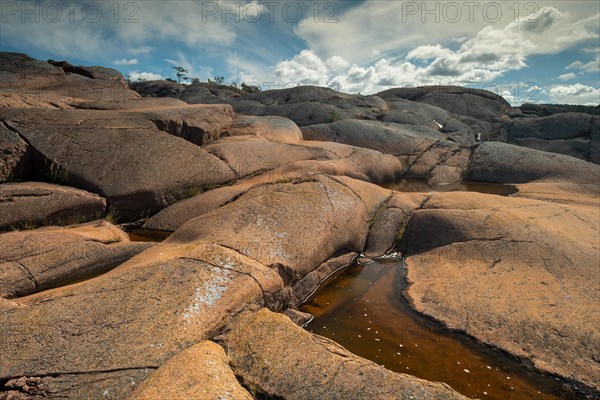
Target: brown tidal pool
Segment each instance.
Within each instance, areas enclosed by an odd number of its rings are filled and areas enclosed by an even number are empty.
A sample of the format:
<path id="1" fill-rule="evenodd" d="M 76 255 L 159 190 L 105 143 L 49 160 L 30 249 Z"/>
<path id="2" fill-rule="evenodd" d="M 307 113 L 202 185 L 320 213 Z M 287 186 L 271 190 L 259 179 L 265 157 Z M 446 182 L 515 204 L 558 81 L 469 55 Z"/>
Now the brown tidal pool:
<path id="1" fill-rule="evenodd" d="M 168 238 L 173 232 L 169 232 L 150 230 L 139 228 L 129 231 L 128 233 L 130 241 L 137 242 L 161 242 Z"/>
<path id="2" fill-rule="evenodd" d="M 518 361 L 501 352 L 485 346 L 466 336 L 449 331 L 440 324 L 413 311 L 400 293 L 403 287 L 403 264 L 398 261 L 379 261 L 366 266 L 355 264 L 329 278 L 325 284 L 302 305 L 301 310 L 313 314 L 315 318 L 305 327 L 309 331 L 332 339 L 353 353 L 373 361 L 390 370 L 408 374 L 431 381 L 445 382 L 462 394 L 471 398 L 506 400 L 534 399 L 551 400 L 588 398 L 562 381 L 526 368 Z"/>

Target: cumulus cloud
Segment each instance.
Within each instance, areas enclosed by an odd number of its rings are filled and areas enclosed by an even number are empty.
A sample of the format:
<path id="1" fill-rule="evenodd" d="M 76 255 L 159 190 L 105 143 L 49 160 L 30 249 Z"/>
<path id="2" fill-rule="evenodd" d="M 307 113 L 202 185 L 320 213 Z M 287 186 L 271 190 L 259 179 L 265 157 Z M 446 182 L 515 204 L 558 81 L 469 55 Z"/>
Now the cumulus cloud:
<path id="1" fill-rule="evenodd" d="M 569 85 L 558 85 L 551 87 L 549 92 L 551 101 L 556 103 L 573 104 L 581 104 L 596 105 L 600 103 L 600 88 L 584 85 L 580 83 Z"/>
<path id="2" fill-rule="evenodd" d="M 310 49 L 324 59 L 336 55 L 358 65 L 373 64 L 382 58 L 393 59 L 401 51 L 408 51 L 429 44 L 411 56 L 416 57 L 427 50 L 439 52 L 443 47 L 434 44 L 441 43 L 447 46 L 453 42 L 452 38 L 462 38 L 457 43 L 462 44 L 464 39 L 471 40 L 483 31 L 477 41 L 479 47 L 471 43 L 475 53 L 517 53 L 526 55 L 539 54 L 554 54 L 570 47 L 576 42 L 598 40 L 598 7 L 591 1 L 570 1 L 567 8 L 562 1 L 546 1 L 542 3 L 524 2 L 495 2 L 499 8 L 498 19 L 494 18 L 492 7 L 486 12 L 483 4 L 477 3 L 471 13 L 464 2 L 389 2 L 365 2 L 337 16 L 340 22 L 333 24 L 315 23 L 310 17 L 304 20 L 296 27 L 296 33 L 308 43 Z M 456 4 L 460 9 L 458 19 L 451 17 L 456 14 L 444 10 L 448 4 Z M 417 8 L 414 13 L 409 12 L 408 6 Z M 428 14 L 426 9 L 438 10 Z"/>
<path id="3" fill-rule="evenodd" d="M 585 63 L 580 61 L 576 61 L 567 66 L 566 69 L 574 69 L 589 73 L 595 72 L 599 72 L 600 70 L 600 55 L 593 60 L 589 62 Z"/>
<path id="4" fill-rule="evenodd" d="M 118 59 L 113 62 L 113 64 L 119 66 L 130 65 L 134 65 L 138 64 L 138 59 L 137 59 L 133 58 L 135 59 Z"/>
<path id="5" fill-rule="evenodd" d="M 535 23 L 524 22 L 525 17 L 510 21 L 503 25 L 498 24 L 485 26 L 469 38 L 454 43 L 452 47 L 439 44 L 420 45 L 407 52 L 404 60 L 383 56 L 365 65 L 336 55 L 336 69 L 332 68 L 331 59 L 320 56 L 317 49 L 305 50 L 295 56 L 276 65 L 275 70 L 278 76 L 285 81 L 295 81 L 301 84 L 324 84 L 342 91 L 370 93 L 390 87 L 409 83 L 419 85 L 442 84 L 458 84 L 467 85 L 493 81 L 507 73 L 527 67 L 527 58 L 532 55 L 557 53 L 572 45 L 598 36 L 597 29 L 590 29 L 590 18 L 582 18 L 575 22 L 570 21 L 569 13 L 560 11 L 554 7 L 542 7 L 535 16 Z M 553 41 L 548 41 L 548 34 L 553 35 Z M 591 68 L 587 64 L 579 68 Z M 351 48 L 354 39 L 349 39 Z"/>
<path id="6" fill-rule="evenodd" d="M 135 82 L 140 81 L 145 81 L 160 80 L 164 78 L 159 74 L 154 73 L 150 72 L 142 72 L 134 71 L 129 74 L 130 79 Z"/>
<path id="7" fill-rule="evenodd" d="M 575 79 L 577 75 L 574 73 L 566 73 L 564 74 L 560 75 L 559 74 L 558 79 L 565 81 Z"/>

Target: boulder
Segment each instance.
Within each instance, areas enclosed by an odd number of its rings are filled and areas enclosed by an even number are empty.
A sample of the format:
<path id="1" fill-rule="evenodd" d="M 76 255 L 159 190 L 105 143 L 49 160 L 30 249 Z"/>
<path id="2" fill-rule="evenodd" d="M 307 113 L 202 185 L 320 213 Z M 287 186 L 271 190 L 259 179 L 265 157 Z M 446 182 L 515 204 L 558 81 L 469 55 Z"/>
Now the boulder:
<path id="1" fill-rule="evenodd" d="M 233 249 L 266 265 L 278 269 L 286 282 L 295 282 L 336 254 L 342 252 L 359 252 L 363 250 L 368 228 L 376 210 L 391 192 L 373 185 L 349 178 L 319 176 L 311 180 L 281 184 L 257 186 L 235 201 L 192 220 L 180 228 L 163 243 L 182 244 L 203 240 L 210 240 L 220 245 Z"/>
<path id="2" fill-rule="evenodd" d="M 375 150 L 396 156 L 404 165 L 404 176 L 430 180 L 434 184 L 451 184 L 461 181 L 468 162 L 469 151 L 460 147 L 454 140 L 434 129 L 422 126 L 404 125 L 374 121 L 343 120 L 328 124 L 316 125 L 303 128 L 303 136 L 309 140 L 320 140 L 338 142 Z"/>
<path id="3" fill-rule="evenodd" d="M 324 173 L 332 175 L 344 175 L 371 182 L 380 183 L 392 181 L 402 174 L 404 167 L 396 158 L 372 150 L 336 143 L 302 141 L 296 144 L 290 143 L 275 143 L 259 137 L 234 137 L 221 140 L 204 148 L 209 152 L 227 163 L 236 173 L 238 177 L 245 177 L 266 172 L 256 180 L 262 182 L 274 182 L 293 179 L 302 176 L 309 176 L 315 173 Z"/>
<path id="4" fill-rule="evenodd" d="M 170 107 L 150 108 L 152 109 L 138 108 L 130 112 L 138 113 L 146 119 L 154 123 L 159 130 L 166 132 L 200 146 L 208 144 L 224 135 L 228 135 L 232 127 L 234 116 L 232 108 L 227 105 L 198 105 L 181 107 L 179 106 Z"/>
<path id="5" fill-rule="evenodd" d="M 64 62 L 56 66 L 46 62 L 36 60 L 24 54 L 3 52 L 0 55 L 0 81 L 4 92 L 33 95 L 51 100 L 65 98 L 109 101 L 114 102 L 125 101 L 140 98 L 139 93 L 129 90 L 122 75 L 114 70 L 98 67 L 76 67 Z"/>
<path id="6" fill-rule="evenodd" d="M 203 400 L 229 399 L 234 400 L 250 400 L 254 398 L 240 385 L 229 365 L 229 360 L 222 347 L 213 342 L 205 341 L 197 344 L 171 358 L 159 368 L 149 376 L 149 378 L 136 388 L 135 392 L 130 396 L 128 400 L 154 400 L 158 399 L 181 400 L 186 400 L 190 399 Z"/>
<path id="7" fill-rule="evenodd" d="M 406 100 L 401 98 L 396 98 L 388 102 L 390 110 L 385 112 L 379 119 L 382 122 L 395 123 L 409 125 L 416 125 L 433 128 L 447 134 L 462 144 L 467 146 L 474 144 L 477 140 L 478 133 L 482 133 L 477 129 L 473 129 L 465 123 L 457 119 L 447 111 L 443 109 L 429 104 Z"/>
<path id="8" fill-rule="evenodd" d="M 298 126 L 292 121 L 282 117 L 272 116 L 262 117 L 238 115 L 235 119 L 234 123 L 231 129 L 232 136 L 250 135 L 262 137 L 274 142 L 289 143 L 294 143 L 303 140 L 302 132 Z"/>
<path id="9" fill-rule="evenodd" d="M 376 96 L 350 95 L 327 88 L 314 86 L 299 86 L 291 88 L 276 90 L 271 90 L 247 95 L 242 99 L 230 102 L 236 112 L 251 115 L 272 115 L 285 117 L 292 120 L 301 127 L 315 124 L 330 123 L 338 120 L 352 118 L 374 120 L 383 111 L 387 110 L 387 103 Z"/>
<path id="10" fill-rule="evenodd" d="M 537 180 L 556 181 L 566 181 L 582 183 L 597 182 L 600 178 L 600 166 L 575 158 L 559 154 L 544 152 L 504 143 L 496 142 L 485 142 L 476 147 L 470 160 L 466 179 L 477 181 L 504 183 L 524 183 Z"/>
<path id="11" fill-rule="evenodd" d="M 0 122 L 0 183 L 25 178 L 30 172 L 30 166 L 31 156 L 28 144 L 15 132 L 9 129 Z"/>
<path id="12" fill-rule="evenodd" d="M 385 154 L 391 154 L 397 156 L 407 156 L 424 151 L 439 141 L 446 140 L 448 137 L 431 128 L 411 125 L 404 125 L 374 121 L 343 120 L 328 124 L 323 124 L 306 127 L 302 129 L 303 135 L 306 140 L 330 141 L 360 147 L 372 149 Z"/>
<path id="13" fill-rule="evenodd" d="M 392 101 L 399 98 L 417 102 L 427 103 L 445 109 L 453 114 L 464 115 L 490 122 L 499 122 L 501 116 L 505 115 L 510 111 L 511 107 L 509 103 L 502 97 L 492 92 L 485 90 L 455 86 L 424 86 L 422 87 L 407 87 L 390 89 L 379 93 L 376 95 L 387 101 Z"/>
<path id="14" fill-rule="evenodd" d="M 6 233 L 0 235 L 2 242 L 0 254 L 0 297 L 10 298 L 19 297 L 67 284 L 96 275 L 104 273 L 126 261 L 149 247 L 151 243 L 131 243 L 125 233 L 116 227 L 106 222 L 99 222 L 70 228 L 59 228 L 55 227 L 26 231 Z"/>
<path id="15" fill-rule="evenodd" d="M 142 380 L 176 354 L 213 335 L 229 316 L 252 302 L 262 306 L 269 295 L 282 289 L 282 281 L 277 273 L 235 251 L 208 243 L 198 242 L 181 246 L 169 246 L 160 244 L 150 248 L 111 271 L 93 279 L 18 299 L 19 306 L 5 309 L 0 313 L 0 326 L 4 327 L 0 339 L 0 374 L 1 390 L 7 390 L 6 381 L 39 377 L 49 382 L 47 386 L 57 393 L 67 392 L 80 382 L 84 384 L 77 392 L 77 398 L 127 398 Z M 84 381 L 102 381 L 87 386 Z"/>
<path id="16" fill-rule="evenodd" d="M 598 244 L 600 237 L 597 193 L 592 206 L 577 201 L 570 204 L 469 193 L 434 193 L 420 208 L 413 212 L 402 242 L 407 265 L 407 296 L 417 310 L 440 321 L 450 328 L 465 332 L 482 342 L 502 349 L 520 358 L 530 361 L 539 369 L 599 390 L 600 372 L 597 365 L 600 336 L 597 329 L 597 299 L 600 294 L 600 285 L 597 278 L 599 261 Z"/>
<path id="17" fill-rule="evenodd" d="M 129 87 L 144 97 L 175 97 L 184 90 L 184 86 L 176 82 L 172 82 L 163 80 L 158 80 L 152 81 L 135 82 L 129 83 Z"/>
<path id="18" fill-rule="evenodd" d="M 225 163 L 194 144 L 159 130 L 154 120 L 161 118 L 165 121 L 173 121 L 172 126 L 177 126 L 178 120 L 187 121 L 180 126 L 193 126 L 196 120 L 186 118 L 191 112 L 188 107 L 178 112 L 173 109 L 142 111 L 48 110 L 8 110 L 3 113 L 4 123 L 25 138 L 34 152 L 34 158 L 38 171 L 54 182 L 66 184 L 98 194 L 107 199 L 108 205 L 116 210 L 120 218 L 131 220 L 154 213 L 175 202 L 189 196 L 190 191 L 202 186 L 229 182 L 235 178 L 235 174 Z M 198 107 L 201 114 L 205 106 L 187 106 L 193 108 Z M 214 127 L 208 119 L 208 127 Z M 198 125 L 204 121 L 201 116 Z"/>
<path id="19" fill-rule="evenodd" d="M 507 130 L 508 142 L 534 149 L 568 155 L 588 161 L 597 160 L 600 156 L 598 152 L 591 142 L 596 137 L 600 135 L 600 116 L 578 113 L 561 113 L 539 118 L 521 118 L 513 120 Z"/>
<path id="20" fill-rule="evenodd" d="M 51 184 L 36 182 L 26 182 L 22 183 L 8 183 L 0 184 L 0 231 L 14 228 L 33 227 L 44 225 L 67 225 L 89 221 L 104 216 L 106 212 L 106 200 L 96 195 L 82 190 Z"/>
<path id="21" fill-rule="evenodd" d="M 144 225 L 144 229 L 173 232 L 190 220 L 205 214 L 230 202 L 244 193 L 256 184 L 252 183 L 243 183 L 235 185 L 217 188 L 181 201 L 170 206 L 161 211 L 148 220 Z"/>
<path id="22" fill-rule="evenodd" d="M 309 333 L 295 324 L 286 316 L 263 309 L 255 313 L 249 312 L 243 313 L 230 325 L 223 339 L 236 374 L 241 377 L 245 385 L 270 398 L 301 399 L 407 399 L 411 398 L 424 399 L 465 399 L 445 384 L 425 381 L 408 375 L 394 373 L 374 363 L 354 355 L 330 340 Z"/>

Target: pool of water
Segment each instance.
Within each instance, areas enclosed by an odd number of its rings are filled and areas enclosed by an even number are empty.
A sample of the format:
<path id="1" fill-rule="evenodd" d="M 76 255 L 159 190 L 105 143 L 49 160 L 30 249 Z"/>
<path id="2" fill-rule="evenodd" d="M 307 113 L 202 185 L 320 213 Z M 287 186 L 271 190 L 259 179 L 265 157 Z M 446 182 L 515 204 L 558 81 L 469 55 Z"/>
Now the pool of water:
<path id="1" fill-rule="evenodd" d="M 399 292 L 403 285 L 403 265 L 397 261 L 379 261 L 366 266 L 353 265 L 331 277 L 300 309 L 305 312 L 313 314 L 314 318 L 306 327 L 309 331 L 332 339 L 353 353 L 373 361 L 393 371 L 405 373 L 432 381 L 445 382 L 462 394 L 472 398 L 506 400 L 529 399 L 553 400 L 586 399 L 584 395 L 574 390 L 560 380 L 531 370 L 505 354 L 483 345 L 463 335 L 449 331 L 440 324 L 420 315 L 412 310 Z"/>
<path id="2" fill-rule="evenodd" d="M 518 191 L 515 186 L 504 184 L 480 182 L 465 182 L 447 185 L 429 185 L 426 181 L 415 179 L 405 179 L 399 182 L 390 183 L 382 186 L 388 189 L 403 192 L 441 192 L 462 191 L 466 191 L 505 196 L 509 196 L 514 194 Z"/>
<path id="3" fill-rule="evenodd" d="M 130 240 L 136 242 L 161 242 L 168 238 L 172 233 L 170 232 L 159 231 L 143 229 L 142 228 L 138 228 L 132 230 L 128 233 Z"/>

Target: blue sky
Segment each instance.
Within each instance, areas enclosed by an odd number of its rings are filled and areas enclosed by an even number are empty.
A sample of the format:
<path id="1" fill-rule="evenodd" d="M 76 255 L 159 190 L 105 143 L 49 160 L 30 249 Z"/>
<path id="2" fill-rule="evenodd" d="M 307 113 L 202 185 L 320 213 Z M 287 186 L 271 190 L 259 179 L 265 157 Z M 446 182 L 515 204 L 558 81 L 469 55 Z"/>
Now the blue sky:
<path id="1" fill-rule="evenodd" d="M 190 69 L 190 75 L 204 80 L 217 75 L 224 75 L 226 80 L 257 84 L 266 89 L 307 84 L 326 86 L 347 92 L 369 94 L 392 87 L 439 84 L 455 84 L 492 90 L 513 103 L 540 102 L 595 104 L 600 103 L 600 2 L 594 1 L 481 1 L 317 1 L 313 0 L 165 1 L 13 1 L 1 0 L 0 50 L 25 52 L 38 59 L 65 59 L 75 64 L 113 67 L 135 79 L 156 79 L 174 76 L 173 65 Z"/>

